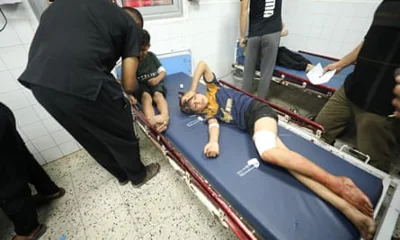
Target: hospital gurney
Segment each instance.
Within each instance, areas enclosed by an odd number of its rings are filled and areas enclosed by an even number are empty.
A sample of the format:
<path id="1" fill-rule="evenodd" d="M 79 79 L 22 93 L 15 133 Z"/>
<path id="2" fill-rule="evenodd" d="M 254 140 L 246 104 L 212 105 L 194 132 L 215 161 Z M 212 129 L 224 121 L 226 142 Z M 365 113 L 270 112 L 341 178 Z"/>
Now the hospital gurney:
<path id="1" fill-rule="evenodd" d="M 334 76 L 328 83 L 320 85 L 315 85 L 310 82 L 307 77 L 305 71 L 294 70 L 279 66 L 275 66 L 274 75 L 274 81 L 284 85 L 289 85 L 301 88 L 307 91 L 318 95 L 319 96 L 330 97 L 344 82 L 348 74 L 354 71 L 354 66 L 352 65 L 345 68 L 339 73 Z M 339 60 L 333 58 L 320 55 L 303 51 L 297 52 L 304 57 L 310 60 L 314 66 L 320 63 L 323 67 L 328 65 Z M 242 49 L 239 45 L 239 41 L 237 41 L 234 57 L 234 61 L 233 68 L 242 71 L 244 70 L 244 61 L 245 57 Z M 256 72 L 256 76 L 260 77 L 259 66 L 258 64 Z"/>
<path id="2" fill-rule="evenodd" d="M 195 116 L 188 116 L 180 112 L 178 104 L 178 92 L 186 90 L 192 79 L 186 74 L 179 73 L 169 75 L 164 79 L 167 90 L 167 100 L 169 105 L 170 119 L 169 128 L 164 135 L 158 134 L 150 126 L 137 106 L 132 109 L 140 127 L 161 150 L 166 156 L 171 164 L 182 177 L 189 187 L 218 219 L 224 226 L 232 229 L 240 239 L 356 239 L 360 236 L 357 231 L 345 217 L 302 185 L 283 169 L 261 162 L 249 136 L 227 125 L 221 125 L 221 134 L 220 138 L 221 154 L 217 159 L 207 159 L 203 154 L 203 148 L 208 138 L 207 125 L 197 120 Z M 279 134 L 285 144 L 295 151 L 302 154 L 334 174 L 348 176 L 370 197 L 375 207 L 375 217 L 381 209 L 384 213 L 383 221 L 379 223 L 377 239 L 390 239 L 399 213 L 399 206 L 400 194 L 398 188 L 398 182 L 387 175 L 341 152 L 334 148 L 321 143 L 315 138 L 288 123 L 280 121 Z M 390 187 L 394 189 L 394 193 L 386 210 L 382 209 L 382 201 Z M 246 173 L 246 165 L 249 159 L 257 158 L 260 166 Z M 183 83 L 184 89 L 178 87 Z"/>

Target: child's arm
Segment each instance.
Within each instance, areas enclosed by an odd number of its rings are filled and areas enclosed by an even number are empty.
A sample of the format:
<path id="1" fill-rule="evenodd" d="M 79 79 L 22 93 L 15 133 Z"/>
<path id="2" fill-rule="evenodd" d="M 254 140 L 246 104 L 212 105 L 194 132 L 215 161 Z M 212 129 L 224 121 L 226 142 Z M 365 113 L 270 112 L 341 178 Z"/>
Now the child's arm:
<path id="1" fill-rule="evenodd" d="M 217 157 L 219 154 L 219 125 L 218 120 L 214 118 L 215 119 L 212 119 L 208 120 L 209 132 L 209 141 L 206 145 L 204 149 L 204 154 L 208 157 Z"/>
<path id="2" fill-rule="evenodd" d="M 166 74 L 166 72 L 162 69 L 161 68 L 159 75 L 158 73 L 157 77 L 152 78 L 148 80 L 148 83 L 153 86 L 157 85 L 158 84 L 165 78 Z"/>

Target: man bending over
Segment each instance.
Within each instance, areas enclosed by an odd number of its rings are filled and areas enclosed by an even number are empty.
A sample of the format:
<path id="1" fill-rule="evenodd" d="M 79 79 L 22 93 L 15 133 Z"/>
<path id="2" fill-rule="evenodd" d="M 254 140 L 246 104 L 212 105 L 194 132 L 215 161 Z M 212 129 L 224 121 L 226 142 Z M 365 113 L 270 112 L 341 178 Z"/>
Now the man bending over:
<path id="1" fill-rule="evenodd" d="M 372 218 L 373 212 L 373 206 L 368 198 L 349 178 L 336 176 L 332 175 L 304 157 L 292 151 L 286 147 L 277 135 L 277 115 L 269 106 L 258 101 L 240 92 L 231 89 L 223 88 L 216 79 L 214 75 L 205 62 L 200 62 L 197 67 L 193 79 L 191 89 L 180 98 L 180 106 L 182 111 L 188 114 L 199 114 L 204 115 L 209 127 L 209 141 L 204 148 L 204 152 L 207 157 L 216 157 L 219 153 L 219 121 L 236 125 L 241 131 L 246 131 L 251 135 L 260 156 L 266 162 L 286 168 L 292 175 L 322 198 L 330 203 L 344 214 L 359 229 L 361 236 L 365 239 L 372 239 L 375 229 L 375 225 Z M 199 81 L 202 75 L 206 83 L 207 91 L 206 95 L 201 94 L 196 92 Z"/>

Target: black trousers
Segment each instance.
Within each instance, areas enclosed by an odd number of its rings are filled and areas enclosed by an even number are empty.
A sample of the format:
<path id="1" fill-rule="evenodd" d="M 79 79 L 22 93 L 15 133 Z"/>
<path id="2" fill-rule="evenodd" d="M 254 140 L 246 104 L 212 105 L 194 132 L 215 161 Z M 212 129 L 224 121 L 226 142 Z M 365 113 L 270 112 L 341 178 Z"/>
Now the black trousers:
<path id="1" fill-rule="evenodd" d="M 100 164 L 120 181 L 129 180 L 136 184 L 142 182 L 146 175 L 145 167 L 141 161 L 139 149 L 139 142 L 135 134 L 133 126 L 133 120 L 130 106 L 122 96 L 114 100 L 106 89 L 102 88 L 97 99 L 93 101 L 67 94 L 47 88 L 38 86 L 32 86 L 32 92 L 36 98 L 42 105 L 93 157 L 96 161 Z"/>
<path id="2" fill-rule="evenodd" d="M 1 103 L 0 104 L 0 191 L 0 206 L 13 223 L 15 228 L 15 232 L 19 235 L 28 235 L 38 227 L 37 217 L 35 205 L 33 201 L 28 183 L 32 184 L 40 195 L 49 195 L 57 193 L 59 189 L 55 183 L 54 183 L 28 150 L 17 130 L 14 115 L 8 107 Z"/>

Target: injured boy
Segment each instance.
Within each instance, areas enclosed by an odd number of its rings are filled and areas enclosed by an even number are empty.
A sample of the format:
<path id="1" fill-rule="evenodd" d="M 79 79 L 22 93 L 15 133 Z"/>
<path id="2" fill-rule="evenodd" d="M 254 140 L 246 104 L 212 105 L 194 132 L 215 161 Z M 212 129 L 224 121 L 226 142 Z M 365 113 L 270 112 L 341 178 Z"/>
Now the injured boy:
<path id="1" fill-rule="evenodd" d="M 162 132 L 166 130 L 169 121 L 168 106 L 165 97 L 165 89 L 163 80 L 166 75 L 166 71 L 155 54 L 149 51 L 150 45 L 150 35 L 147 30 L 143 30 L 141 46 L 141 51 L 137 73 L 138 89 L 135 94 L 135 96 L 142 105 L 143 112 L 149 122 L 157 131 Z M 153 105 L 153 100 L 160 114 L 155 115 Z"/>
<path id="2" fill-rule="evenodd" d="M 191 89 L 180 98 L 180 107 L 183 112 L 189 114 L 199 114 L 204 116 L 208 123 L 209 140 L 204 149 L 204 154 L 208 157 L 216 157 L 219 153 L 219 121 L 233 124 L 241 130 L 250 133 L 260 156 L 265 162 L 286 168 L 293 176 L 323 199 L 330 203 L 344 214 L 357 228 L 364 239 L 372 239 L 375 231 L 375 224 L 373 218 L 373 207 L 367 196 L 347 177 L 335 176 L 329 173 L 304 157 L 287 148 L 277 135 L 277 115 L 269 106 L 235 90 L 225 88 L 220 85 L 215 76 L 205 62 L 199 62 L 193 77 Z M 206 83 L 207 93 L 204 95 L 196 92 L 199 81 L 202 76 Z"/>

